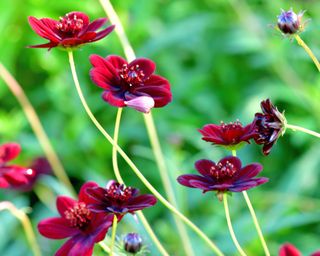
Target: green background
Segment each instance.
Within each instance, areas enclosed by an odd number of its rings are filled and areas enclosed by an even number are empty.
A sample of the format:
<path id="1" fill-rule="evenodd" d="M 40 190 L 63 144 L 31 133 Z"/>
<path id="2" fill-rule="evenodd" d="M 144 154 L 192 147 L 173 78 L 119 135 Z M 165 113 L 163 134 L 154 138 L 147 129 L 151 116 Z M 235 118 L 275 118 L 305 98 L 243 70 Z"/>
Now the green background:
<path id="1" fill-rule="evenodd" d="M 156 73 L 167 78 L 172 85 L 173 101 L 168 106 L 152 111 L 159 134 L 166 161 L 181 210 L 211 238 L 212 238 L 226 255 L 237 255 L 228 231 L 222 206 L 213 193 L 202 194 L 200 190 L 194 190 L 181 186 L 174 179 L 184 173 L 195 173 L 193 165 L 197 159 L 208 158 L 217 161 L 231 153 L 202 141 L 197 129 L 208 123 L 231 122 L 238 119 L 244 124 L 251 122 L 255 113 L 260 111 L 260 101 L 269 98 L 285 113 L 288 123 L 299 125 L 320 132 L 320 80 L 316 69 L 304 50 L 292 39 L 283 36 L 273 28 L 282 7 L 286 10 L 293 6 L 295 11 L 306 10 L 304 20 L 311 19 L 301 36 L 318 57 L 320 54 L 319 19 L 320 1 L 311 1 L 178 0 L 174 1 L 165 0 L 113 1 L 137 56 L 150 58 L 157 63 Z M 12 73 L 21 84 L 36 110 L 69 176 L 77 189 L 86 181 L 93 180 L 104 186 L 107 181 L 114 178 L 111 161 L 111 146 L 97 130 L 86 115 L 76 93 L 72 79 L 66 52 L 58 50 L 30 49 L 25 46 L 47 42 L 32 31 L 27 20 L 28 16 L 58 18 L 68 12 L 76 10 L 87 13 L 91 20 L 106 16 L 98 1 L 48 1 L 42 0 L 6 1 L 0 2 L 0 60 Z M 281 244 L 288 241 L 295 244 L 306 256 L 320 247 L 319 139 L 298 132 L 288 131 L 274 147 L 269 157 L 264 157 L 259 146 L 251 144 L 240 150 L 238 154 L 244 164 L 258 162 L 264 165 L 263 176 L 270 178 L 268 183 L 249 192 L 272 255 L 276 255 Z M 91 67 L 88 59 L 91 53 L 106 56 L 110 54 L 124 55 L 116 34 L 112 33 L 102 40 L 85 46 L 75 52 L 75 59 L 81 84 L 91 109 L 108 132 L 112 134 L 117 109 L 102 101 L 100 95 L 102 90 L 91 82 L 88 73 Z M 0 144 L 11 141 L 19 142 L 23 149 L 16 163 L 27 164 L 35 157 L 44 154 L 19 105 L 4 83 L 0 80 Z M 125 108 L 122 120 L 119 143 L 155 187 L 164 193 L 145 129 L 141 113 Z M 55 208 L 55 195 L 64 193 L 65 188 L 52 177 L 44 177 L 31 194 L 1 189 L 0 200 L 9 200 L 19 207 L 33 207 L 30 217 L 35 228 L 39 220 L 57 215 Z M 240 243 L 249 255 L 264 255 L 242 194 L 234 194 L 229 200 L 233 225 Z M 155 231 L 171 255 L 184 255 L 170 212 L 159 203 L 154 207 L 144 211 Z M 0 255 L 31 255 L 22 229 L 18 221 L 6 212 L 0 212 Z M 152 255 L 159 255 L 141 226 L 130 216 L 126 216 L 119 226 L 119 236 L 131 231 L 140 231 Z M 127 184 L 139 188 L 146 194 L 147 190 L 120 157 L 121 171 Z M 44 255 L 51 255 L 63 242 L 44 238 L 36 234 Z M 205 243 L 189 230 L 193 248 L 197 255 L 212 255 Z"/>

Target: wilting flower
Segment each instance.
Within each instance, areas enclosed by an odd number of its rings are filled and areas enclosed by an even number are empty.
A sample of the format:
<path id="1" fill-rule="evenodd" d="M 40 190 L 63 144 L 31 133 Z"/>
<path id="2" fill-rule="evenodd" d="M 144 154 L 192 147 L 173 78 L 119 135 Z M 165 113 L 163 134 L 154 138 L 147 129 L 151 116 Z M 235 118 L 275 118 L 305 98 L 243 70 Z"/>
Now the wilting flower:
<path id="1" fill-rule="evenodd" d="M 135 109 L 141 112 L 148 113 L 152 107 L 162 107 L 168 104 L 172 98 L 169 82 L 163 77 L 153 74 L 155 70 L 155 64 L 151 60 L 144 58 L 139 58 L 129 63 L 119 56 L 107 56 L 105 59 L 97 55 L 92 55 L 89 60 L 93 66 L 90 72 L 91 80 L 98 86 L 104 89 L 102 96 L 103 100 L 116 107 L 123 107 L 127 106 Z"/>
<path id="2" fill-rule="evenodd" d="M 79 194 L 79 199 L 77 200 L 64 196 L 59 196 L 57 199 L 57 208 L 61 217 L 49 218 L 41 221 L 38 225 L 39 232 L 44 236 L 51 239 L 62 239 L 70 237 L 64 244 L 55 254 L 57 256 L 73 255 L 90 256 L 92 255 L 94 244 L 103 240 L 108 230 L 112 225 L 113 215 L 110 215 L 95 213 L 88 209 L 88 204 L 92 202 L 92 200 L 85 192 L 87 188 L 93 188 L 99 186 L 93 182 L 86 182 L 81 188 Z"/>
<path id="3" fill-rule="evenodd" d="M 279 137 L 284 134 L 286 125 L 286 120 L 283 114 L 278 111 L 277 107 L 275 107 L 269 99 L 268 99 L 261 102 L 261 108 L 263 113 L 256 113 L 254 121 L 256 134 L 254 138 L 255 142 L 260 145 L 263 144 L 263 154 L 267 156 L 270 152 L 272 147 L 276 142 Z"/>
<path id="4" fill-rule="evenodd" d="M 279 256 L 302 256 L 302 255 L 298 249 L 296 247 L 289 243 L 286 243 L 282 245 L 279 251 Z M 320 256 L 320 251 L 317 251 L 313 253 L 309 256 Z"/>
<path id="5" fill-rule="evenodd" d="M 23 167 L 15 165 L 9 165 L 6 163 L 14 159 L 20 154 L 21 148 L 19 144 L 15 143 L 7 143 L 0 146 L 0 188 L 12 188 L 29 183 L 34 175 L 34 171 L 30 168 Z"/>
<path id="6" fill-rule="evenodd" d="M 203 135 L 202 139 L 211 143 L 224 146 L 229 149 L 237 149 L 242 146 L 244 142 L 250 143 L 249 140 L 253 138 L 255 134 L 255 130 L 254 123 L 252 123 L 244 127 L 243 128 L 242 124 L 238 121 L 232 123 L 226 124 L 222 121 L 220 125 L 213 124 L 209 124 L 205 125 L 202 129 L 199 129 L 199 132 Z"/>
<path id="7" fill-rule="evenodd" d="M 301 24 L 303 13 L 304 15 L 304 11 L 300 11 L 297 15 L 295 12 L 293 12 L 292 8 L 288 11 L 281 10 L 281 14 L 278 17 L 277 25 L 280 30 L 285 34 L 294 34 L 303 30 L 305 24 Z"/>
<path id="8" fill-rule="evenodd" d="M 262 165 L 255 163 L 242 167 L 242 164 L 239 158 L 233 156 L 229 156 L 222 159 L 217 164 L 210 160 L 204 159 L 200 160 L 195 163 L 195 169 L 202 175 L 187 174 L 179 176 L 177 180 L 181 184 L 188 187 L 201 189 L 204 193 L 210 191 L 217 191 L 217 195 L 220 200 L 223 193 L 230 191 L 231 192 L 240 192 L 255 187 L 268 181 L 268 179 L 263 177 L 258 178 L 256 177 L 262 170 Z"/>
<path id="9" fill-rule="evenodd" d="M 122 184 L 117 183 L 117 182 L 112 180 L 107 184 L 106 188 L 98 187 L 87 188 L 87 193 L 94 201 L 94 203 L 90 204 L 89 207 L 93 212 L 102 213 L 111 213 L 117 215 L 118 221 L 122 218 L 124 214 L 129 213 L 133 214 L 134 212 L 154 205 L 158 201 L 153 195 L 147 194 L 143 195 L 139 195 L 139 190 L 135 188 L 131 187 L 126 187 Z"/>
<path id="10" fill-rule="evenodd" d="M 125 251 L 130 253 L 134 253 L 134 254 L 140 251 L 142 246 L 142 239 L 140 235 L 136 233 L 128 233 L 124 238 L 123 240 L 124 246 Z"/>
<path id="11" fill-rule="evenodd" d="M 48 48 L 50 49 L 57 46 L 65 48 L 72 48 L 87 43 L 94 42 L 103 38 L 109 34 L 114 28 L 114 26 L 110 26 L 98 32 L 95 31 L 103 26 L 107 20 L 106 18 L 101 18 L 97 19 L 90 23 L 88 16 L 86 14 L 79 12 L 71 12 L 62 17 L 61 17 L 59 21 L 48 18 L 44 18 L 38 19 L 34 17 L 30 16 L 29 21 L 30 25 L 35 32 L 40 36 L 50 41 L 49 43 L 31 46 L 28 47 L 35 48 Z"/>

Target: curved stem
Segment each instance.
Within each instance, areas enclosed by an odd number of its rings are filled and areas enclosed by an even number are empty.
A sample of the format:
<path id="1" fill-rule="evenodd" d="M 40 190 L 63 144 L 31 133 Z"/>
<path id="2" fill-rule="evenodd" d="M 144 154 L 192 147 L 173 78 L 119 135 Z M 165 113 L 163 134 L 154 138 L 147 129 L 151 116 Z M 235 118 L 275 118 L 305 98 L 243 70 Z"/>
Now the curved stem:
<path id="1" fill-rule="evenodd" d="M 112 256 L 113 254 L 113 250 L 116 234 L 117 225 L 118 219 L 117 221 L 117 217 L 114 213 L 112 228 L 111 241 L 110 247 L 109 256 Z"/>
<path id="2" fill-rule="evenodd" d="M 4 202 L 0 202 L 0 211 L 5 210 L 9 210 L 11 214 L 15 216 L 21 223 L 26 234 L 27 239 L 34 255 L 35 256 L 41 256 L 41 252 L 37 242 L 36 239 L 31 223 L 27 215 L 23 211 L 16 208 L 11 202 L 5 201 Z"/>
<path id="3" fill-rule="evenodd" d="M 138 211 L 137 214 L 140 220 L 151 238 L 160 252 L 163 256 L 169 256 L 168 252 L 167 252 L 158 239 L 153 231 L 144 215 L 141 211 Z M 117 151 L 116 147 L 113 146 L 112 151 L 112 162 L 114 171 L 116 178 L 119 183 L 125 184 L 121 176 L 121 174 L 118 166 L 117 157 Z M 118 145 L 118 137 L 119 133 L 120 123 L 122 112 L 122 108 L 118 108 L 115 125 L 114 132 L 114 143 Z"/>
<path id="4" fill-rule="evenodd" d="M 116 148 L 118 152 L 123 158 L 131 168 L 133 171 L 143 183 L 157 198 L 163 205 L 173 212 L 184 222 L 205 241 L 212 250 L 219 256 L 223 255 L 221 251 L 217 247 L 203 232 L 181 213 L 162 196 L 149 182 L 143 175 L 136 166 L 127 155 L 114 141 L 110 135 L 106 132 L 102 126 L 97 120 L 91 111 L 83 95 L 78 79 L 75 68 L 73 57 L 73 53 L 70 51 L 68 51 L 69 60 L 73 78 L 79 97 L 86 112 L 91 120 L 97 128 L 109 142 L 112 146 Z"/>
<path id="5" fill-rule="evenodd" d="M 54 150 L 46 133 L 35 110 L 20 85 L 0 62 L 0 75 L 15 97 L 21 106 L 28 120 L 30 125 L 40 144 L 52 168 L 55 175 L 62 184 L 64 184 L 71 194 L 76 195 L 75 191 L 57 155 Z"/>
<path id="6" fill-rule="evenodd" d="M 298 34 L 295 34 L 294 37 L 299 45 L 305 50 L 312 60 L 317 68 L 320 73 L 320 64 L 316 57 L 315 56 L 312 51 L 307 45 L 301 38 Z"/>
<path id="7" fill-rule="evenodd" d="M 101 248 L 107 253 L 109 254 L 111 250 L 110 249 L 103 241 L 102 241 L 98 243 Z"/>
<path id="8" fill-rule="evenodd" d="M 256 229 L 261 242 L 266 256 L 270 256 L 270 252 L 269 251 L 263 235 L 257 218 L 255 212 L 248 195 L 246 191 L 244 191 L 242 192 L 249 209 L 250 212 Z"/>
<path id="9" fill-rule="evenodd" d="M 233 229 L 230 217 L 228 205 L 227 196 L 228 196 L 227 193 L 225 193 L 223 194 L 223 198 L 225 213 L 227 222 L 230 234 L 235 245 L 237 249 L 241 256 L 246 256 L 246 254 L 243 250 L 238 242 Z"/>
<path id="10" fill-rule="evenodd" d="M 154 122 L 152 116 L 151 112 L 144 115 L 145 126 L 146 126 L 152 148 L 156 161 L 161 179 L 166 193 L 168 197 L 170 203 L 177 207 L 176 197 L 175 199 L 174 191 L 170 182 L 169 173 L 165 163 L 164 157 L 161 148 L 159 140 Z M 185 253 L 190 256 L 194 255 L 194 254 L 188 234 L 184 226 L 180 220 L 174 215 L 174 219 L 180 236 L 183 244 Z"/>
<path id="11" fill-rule="evenodd" d="M 310 135 L 314 136 L 318 138 L 320 138 L 320 133 L 315 132 L 311 130 L 298 126 L 289 124 L 286 124 L 286 128 L 288 128 L 294 131 L 298 131 L 303 132 Z"/>

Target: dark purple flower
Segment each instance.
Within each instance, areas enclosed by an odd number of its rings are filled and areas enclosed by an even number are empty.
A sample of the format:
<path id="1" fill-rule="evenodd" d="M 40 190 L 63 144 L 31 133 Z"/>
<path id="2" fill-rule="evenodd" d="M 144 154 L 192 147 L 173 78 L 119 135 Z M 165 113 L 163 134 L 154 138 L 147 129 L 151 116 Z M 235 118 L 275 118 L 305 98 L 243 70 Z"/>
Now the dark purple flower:
<path id="1" fill-rule="evenodd" d="M 130 253 L 134 253 L 134 254 L 140 251 L 142 246 L 142 239 L 140 235 L 136 233 L 128 233 L 124 238 L 123 240 L 124 246 L 125 251 Z"/>
<path id="2" fill-rule="evenodd" d="M 109 34 L 114 28 L 114 26 L 110 26 L 98 32 L 95 31 L 103 26 L 107 20 L 106 18 L 101 18 L 97 19 L 90 23 L 88 16 L 86 14 L 79 12 L 72 12 L 68 13 L 58 21 L 48 18 L 44 18 L 38 19 L 34 17 L 30 16 L 29 21 L 30 25 L 35 32 L 40 36 L 50 41 L 49 43 L 31 46 L 28 47 L 35 48 L 48 48 L 50 49 L 57 46 L 65 48 L 71 48 L 76 47 L 83 44 L 94 42 L 103 38 Z"/>
<path id="3" fill-rule="evenodd" d="M 92 199 L 84 192 L 89 188 L 99 187 L 95 182 L 86 182 L 81 188 L 79 194 L 79 199 L 77 200 L 64 196 L 59 196 L 57 199 L 57 208 L 61 217 L 49 218 L 41 221 L 38 225 L 38 229 L 41 235 L 51 239 L 62 239 L 70 237 L 64 244 L 55 254 L 57 256 L 91 256 L 93 251 L 94 244 L 103 240 L 108 230 L 112 225 L 113 215 L 110 215 L 95 213 L 88 209 L 88 204 L 92 202 Z"/>
<path id="4" fill-rule="evenodd" d="M 30 181 L 35 174 L 31 168 L 23 167 L 15 165 L 7 165 L 7 161 L 8 162 L 14 159 L 20 154 L 21 148 L 19 144 L 15 143 L 7 143 L 0 146 L 0 188 L 13 188 L 17 186 L 24 185 L 30 182 Z"/>
<path id="5" fill-rule="evenodd" d="M 195 168 L 201 175 L 188 174 L 179 176 L 177 180 L 181 184 L 188 187 L 201 189 L 204 193 L 208 191 L 217 191 L 218 198 L 221 199 L 221 195 L 226 192 L 240 192 L 255 187 L 268 181 L 268 179 L 263 177 L 258 178 L 256 177 L 262 170 L 262 165 L 255 163 L 243 167 L 239 158 L 233 156 L 229 156 L 222 159 L 217 164 L 213 161 L 204 159 L 200 160 L 195 163 Z"/>
<path id="6" fill-rule="evenodd" d="M 211 143 L 224 146 L 231 150 L 240 148 L 244 142 L 250 143 L 249 140 L 253 138 L 255 134 L 255 130 L 254 123 L 252 123 L 244 127 L 243 128 L 242 124 L 238 121 L 232 123 L 226 124 L 222 122 L 220 125 L 213 124 L 209 124 L 205 125 L 202 129 L 199 129 L 199 132 L 203 135 L 202 139 Z"/>
<path id="7" fill-rule="evenodd" d="M 284 243 L 280 248 L 279 252 L 279 256 L 302 256 L 302 255 L 298 249 L 296 247 L 289 243 Z M 320 251 L 317 251 L 313 253 L 309 256 L 320 256 Z"/>
<path id="8" fill-rule="evenodd" d="M 293 12 L 292 8 L 288 11 L 281 10 L 281 13 L 278 17 L 277 25 L 281 32 L 285 34 L 294 34 L 303 30 L 304 24 L 301 24 L 301 20 L 304 13 L 304 11 L 300 12 L 297 14 L 294 12 Z"/>
<path id="9" fill-rule="evenodd" d="M 131 187 L 125 187 L 124 185 L 112 180 L 107 184 L 106 188 L 98 187 L 88 188 L 87 193 L 95 202 L 89 205 L 89 208 L 93 211 L 98 213 L 102 212 L 107 213 L 111 213 L 117 215 L 118 221 L 122 218 L 124 214 L 129 213 L 133 214 L 134 212 L 154 205 L 158 201 L 153 195 L 147 194 L 143 195 L 139 195 L 139 190 L 135 188 Z"/>
<path id="10" fill-rule="evenodd" d="M 267 156 L 270 152 L 272 147 L 276 142 L 279 137 L 284 134 L 286 125 L 286 120 L 283 114 L 278 111 L 277 107 L 275 107 L 269 99 L 268 99 L 261 102 L 262 113 L 256 113 L 254 121 L 256 134 L 254 138 L 255 142 L 260 145 L 264 144 L 263 145 L 263 154 Z"/>
<path id="11" fill-rule="evenodd" d="M 93 66 L 90 72 L 91 80 L 98 86 L 104 89 L 102 96 L 103 100 L 116 107 L 123 107 L 127 106 L 135 109 L 141 112 L 148 113 L 152 107 L 162 107 L 168 104 L 172 98 L 169 82 L 163 77 L 153 74 L 155 70 L 155 64 L 151 60 L 144 58 L 139 58 L 129 63 L 119 56 L 107 56 L 105 59 L 97 55 L 90 56 L 90 61 Z"/>

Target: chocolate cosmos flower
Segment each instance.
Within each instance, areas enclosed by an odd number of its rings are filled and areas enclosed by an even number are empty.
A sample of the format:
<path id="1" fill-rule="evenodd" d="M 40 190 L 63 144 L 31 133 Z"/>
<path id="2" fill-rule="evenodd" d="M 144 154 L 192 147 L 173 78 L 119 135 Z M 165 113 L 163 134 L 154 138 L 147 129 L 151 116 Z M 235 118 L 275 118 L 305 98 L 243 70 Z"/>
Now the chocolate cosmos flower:
<path id="1" fill-rule="evenodd" d="M 99 213 L 112 213 L 117 215 L 118 221 L 121 219 L 124 214 L 129 213 L 133 214 L 134 212 L 154 205 L 158 201 L 153 195 L 147 194 L 143 195 L 139 195 L 139 190 L 135 188 L 130 187 L 126 187 L 122 184 L 117 183 L 117 182 L 112 180 L 107 184 L 106 188 L 98 187 L 88 188 L 87 193 L 95 202 L 89 205 L 91 211 Z"/>
<path id="2" fill-rule="evenodd" d="M 216 164 L 215 162 L 208 160 L 204 159 L 200 160 L 195 163 L 195 167 L 201 175 L 197 175 L 189 174 L 179 176 L 177 180 L 181 184 L 188 187 L 201 189 L 204 193 L 208 191 L 217 191 L 218 198 L 221 199 L 221 195 L 225 192 L 240 192 L 255 187 L 268 181 L 268 179 L 263 177 L 257 178 L 256 176 L 262 171 L 262 167 L 259 163 L 254 163 L 243 167 L 239 158 L 231 156 L 224 158 Z"/>
<path id="3" fill-rule="evenodd" d="M 255 142 L 260 145 L 263 144 L 263 154 L 267 156 L 270 152 L 272 147 L 276 142 L 279 137 L 285 133 L 286 120 L 283 114 L 279 112 L 277 108 L 271 103 L 270 98 L 261 102 L 261 108 L 263 113 L 256 113 L 254 121 L 256 134 L 254 138 Z"/>
<path id="4" fill-rule="evenodd" d="M 0 146 L 0 188 L 13 188 L 16 186 L 24 185 L 30 182 L 35 173 L 32 169 L 15 165 L 7 165 L 7 161 L 8 162 L 14 159 L 20 154 L 21 148 L 19 144 L 15 143 L 7 143 Z"/>
<path id="5" fill-rule="evenodd" d="M 202 139 L 211 143 L 224 146 L 230 149 L 237 149 L 245 142 L 250 143 L 249 140 L 253 138 L 255 134 L 255 130 L 254 123 L 252 123 L 244 127 L 242 125 L 239 121 L 235 121 L 237 122 L 227 124 L 223 123 L 222 121 L 220 125 L 213 124 L 209 124 L 205 125 L 202 129 L 199 129 L 199 132 L 203 135 Z"/>
<path id="6" fill-rule="evenodd" d="M 110 56 L 103 58 L 97 55 L 92 55 L 89 60 L 93 66 L 90 72 L 91 80 L 98 86 L 104 89 L 102 96 L 102 98 L 112 106 L 121 107 L 127 106 L 135 109 L 141 112 L 148 113 L 152 107 L 162 107 L 166 105 L 171 101 L 172 97 L 170 89 L 170 85 L 168 81 L 162 77 L 154 74 L 155 68 L 155 64 L 151 60 L 144 58 L 139 58 L 129 63 L 119 56 Z"/>
<path id="7" fill-rule="evenodd" d="M 95 31 L 103 26 L 107 20 L 106 18 L 100 18 L 90 23 L 88 16 L 86 14 L 79 12 L 71 12 L 62 17 L 58 21 L 48 18 L 37 19 L 37 18 L 30 16 L 29 21 L 30 25 L 35 32 L 40 36 L 50 41 L 49 43 L 31 46 L 28 47 L 35 48 L 51 48 L 59 46 L 65 48 L 71 48 L 76 47 L 85 43 L 94 42 L 103 38 L 109 34 L 114 28 L 114 26 L 110 26 L 98 32 Z"/>
<path id="8" fill-rule="evenodd" d="M 281 10 L 281 14 L 278 17 L 277 25 L 280 30 L 285 34 L 294 34 L 302 30 L 303 30 L 303 24 L 301 24 L 301 20 L 304 13 L 303 11 L 297 14 L 291 9 L 288 11 Z"/>
<path id="9" fill-rule="evenodd" d="M 302 256 L 302 255 L 296 247 L 291 244 L 287 243 L 286 243 L 282 245 L 279 251 L 279 256 Z M 313 253 L 309 256 L 320 256 L 320 251 L 317 251 Z"/>
<path id="10" fill-rule="evenodd" d="M 92 212 L 88 209 L 88 204 L 92 202 L 92 200 L 85 192 L 87 188 L 97 187 L 98 185 L 93 182 L 87 182 L 80 189 L 78 201 L 65 196 L 59 196 L 57 199 L 57 208 L 61 217 L 49 218 L 41 221 L 38 225 L 38 229 L 41 234 L 42 235 L 48 238 L 55 239 L 63 239 L 69 237 L 71 238 L 54 254 L 57 256 L 65 256 L 69 255 L 76 256 L 91 256 L 93 251 L 94 244 L 103 240 L 108 230 L 112 225 L 113 215 L 99 214 Z"/>

